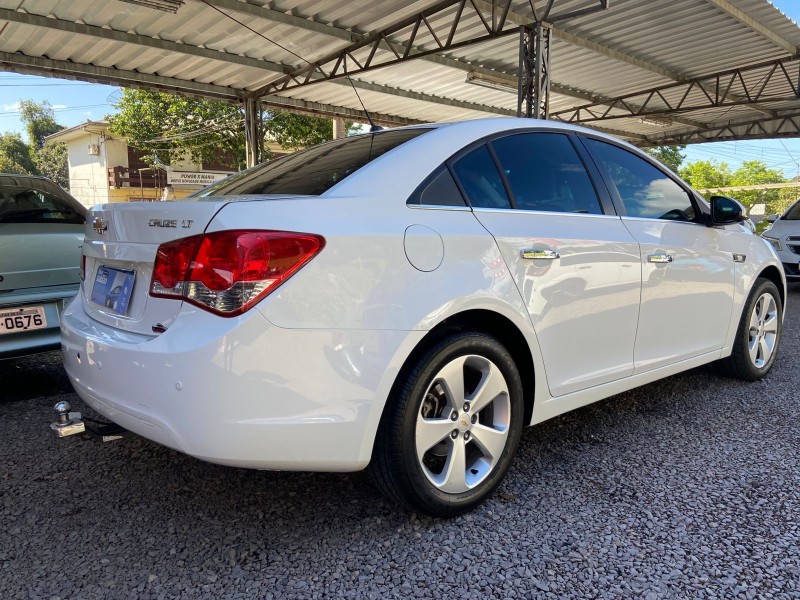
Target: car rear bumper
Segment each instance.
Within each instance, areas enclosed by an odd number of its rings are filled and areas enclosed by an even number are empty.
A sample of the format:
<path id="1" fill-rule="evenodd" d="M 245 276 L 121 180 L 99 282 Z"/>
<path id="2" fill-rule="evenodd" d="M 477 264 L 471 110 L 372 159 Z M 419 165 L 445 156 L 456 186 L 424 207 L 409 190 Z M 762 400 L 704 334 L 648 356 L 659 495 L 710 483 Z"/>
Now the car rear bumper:
<path id="1" fill-rule="evenodd" d="M 399 348 L 408 343 L 410 333 L 400 331 L 304 330 L 275 328 L 255 309 L 238 318 L 220 318 L 186 304 L 167 332 L 154 337 L 126 333 L 94 321 L 86 315 L 80 296 L 67 309 L 61 322 L 65 368 L 79 396 L 100 414 L 143 437 L 206 461 L 240 467 L 287 470 L 352 471 L 367 466 L 375 430 L 386 395 L 399 366 L 394 364 Z"/>
<path id="2" fill-rule="evenodd" d="M 0 359 L 16 358 L 50 350 L 54 350 L 60 347 L 61 338 L 59 329 L 61 317 L 66 305 L 78 293 L 78 285 L 73 286 L 59 286 L 54 289 L 40 289 L 28 292 L 0 295 L 0 310 L 30 306 L 39 306 L 43 307 L 47 324 L 45 328 L 0 335 Z"/>

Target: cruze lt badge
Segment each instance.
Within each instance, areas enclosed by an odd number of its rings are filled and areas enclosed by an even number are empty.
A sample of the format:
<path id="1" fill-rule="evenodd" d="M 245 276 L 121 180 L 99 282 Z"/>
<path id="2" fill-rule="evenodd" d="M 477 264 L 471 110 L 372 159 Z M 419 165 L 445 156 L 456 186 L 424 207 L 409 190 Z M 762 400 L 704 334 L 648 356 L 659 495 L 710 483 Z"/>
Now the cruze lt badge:
<path id="1" fill-rule="evenodd" d="M 97 216 L 93 221 L 93 226 L 94 231 L 101 235 L 108 229 L 108 225 L 107 221 Z"/>
<path id="2" fill-rule="evenodd" d="M 185 219 L 179 221 L 175 219 L 151 219 L 147 222 L 150 227 L 170 228 L 177 228 L 179 224 L 181 228 L 191 228 L 194 220 Z"/>

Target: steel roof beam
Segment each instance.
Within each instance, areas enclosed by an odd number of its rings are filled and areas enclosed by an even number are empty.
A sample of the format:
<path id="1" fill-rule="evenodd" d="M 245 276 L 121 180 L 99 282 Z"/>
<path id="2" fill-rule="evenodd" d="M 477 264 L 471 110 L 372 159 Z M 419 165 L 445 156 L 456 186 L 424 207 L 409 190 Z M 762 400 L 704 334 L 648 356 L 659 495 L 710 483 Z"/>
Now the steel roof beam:
<path id="1" fill-rule="evenodd" d="M 631 55 L 608 46 L 595 42 L 554 26 L 550 28 L 554 36 L 563 41 L 624 63 L 634 66 L 677 82 L 682 82 L 691 79 L 689 75 Z M 523 15 L 510 11 L 506 19 L 519 25 L 527 24 L 529 20 Z M 768 115 L 773 115 L 773 111 L 754 104 L 753 109 Z M 492 5 L 486 0 L 473 0 L 476 4 L 485 8 Z M 714 2 L 718 0 L 708 0 Z"/>
<path id="2" fill-rule="evenodd" d="M 762 118 L 743 121 L 735 121 L 719 124 L 700 130 L 686 132 L 665 134 L 661 136 L 649 136 L 647 142 L 637 144 L 641 146 L 650 146 L 670 144 L 688 144 L 729 140 L 768 139 L 800 136 L 800 111 L 782 111 L 773 118 Z"/>
<path id="3" fill-rule="evenodd" d="M 0 52 L 0 70 L 4 70 L 36 75 L 51 76 L 94 83 L 113 84 L 128 87 L 144 87 L 158 89 L 165 91 L 221 100 L 238 101 L 242 99 L 243 92 L 227 87 L 131 71 L 102 67 L 40 57 L 32 57 L 18 53 Z"/>
<path id="4" fill-rule="evenodd" d="M 216 60 L 228 63 L 233 63 L 283 74 L 285 68 L 280 64 L 209 49 L 199 48 L 175 42 L 93 26 L 4 9 L 0 9 L 0 19 L 25 24 L 54 29 L 61 31 L 91 36 L 118 42 L 134 44 Z M 361 89 L 428 102 L 483 112 L 513 115 L 513 111 L 507 111 L 489 106 L 446 98 L 353 80 L 353 85 Z M 335 80 L 335 83 L 350 86 L 349 81 Z M 218 91 L 210 91 L 216 98 Z"/>
<path id="5" fill-rule="evenodd" d="M 90 25 L 23 12 L 0 8 L 0 21 L 6 20 L 15 23 L 56 30 L 68 33 L 83 35 L 115 42 L 132 44 L 208 59 L 246 66 L 283 74 L 285 70 L 285 66 L 278 63 L 207 48 L 202 48 L 182 43 Z"/>
<path id="6" fill-rule="evenodd" d="M 37 57 L 31 57 L 15 53 L 0 52 L 0 70 L 89 82 L 94 83 L 113 84 L 125 87 L 155 89 L 167 92 L 240 103 L 243 99 L 243 91 L 231 88 L 143 73 L 95 66 Z M 267 105 L 305 114 L 323 115 L 328 117 L 341 116 L 351 120 L 366 121 L 363 111 L 339 106 L 279 97 L 267 97 L 262 102 Z M 391 125 L 402 125 L 415 124 L 421 121 L 398 116 L 379 113 L 370 113 L 375 122 Z"/>
<path id="7" fill-rule="evenodd" d="M 749 106 L 761 102 L 777 102 L 800 101 L 800 81 L 796 76 L 799 65 L 797 57 L 767 61 L 741 69 L 733 69 L 692 79 L 682 83 L 676 83 L 631 93 L 606 101 L 581 106 L 553 113 L 554 119 L 575 123 L 586 123 L 636 117 L 655 117 L 699 110 L 732 106 Z"/>
<path id="8" fill-rule="evenodd" d="M 222 9 L 234 11 L 252 17 L 265 19 L 297 28 L 322 34 L 352 43 L 362 42 L 368 34 L 347 30 L 297 15 L 289 14 L 266 7 L 239 0 L 205 0 L 210 4 Z M 508 83 L 510 93 L 516 93 L 517 76 L 472 64 L 462 60 L 437 54 L 432 54 L 419 58 L 424 61 L 467 72 L 474 72 L 489 76 Z M 561 30 L 556 29 L 565 40 L 570 42 L 636 65 L 649 70 L 658 69 L 655 65 L 629 57 L 617 51 L 583 39 Z M 550 88 L 552 93 L 591 102 L 602 102 L 604 97 L 551 81 Z M 707 123 L 674 116 L 673 121 L 694 127 L 705 127 Z M 530 19 L 509 10 L 507 19 L 515 23 L 529 23 Z M 485 0 L 475 0 L 475 4 L 490 12 L 491 4 Z M 446 97 L 431 97 L 430 102 L 451 105 Z M 392 45 L 395 52 L 401 52 L 405 49 L 400 45 L 384 39 L 386 46 Z M 674 73 L 664 70 L 665 77 L 671 77 Z M 391 88 L 387 88 L 384 93 L 396 94 Z"/>
<path id="9" fill-rule="evenodd" d="M 443 0 L 411 16 L 400 20 L 380 30 L 371 33 L 362 39 L 297 68 L 257 90 L 253 95 L 261 95 L 291 90 L 323 80 L 330 80 L 346 77 L 408 61 L 449 51 L 518 33 L 518 27 L 508 20 L 512 0 L 503 0 L 500 4 L 488 3 L 480 4 L 473 0 Z M 478 18 L 483 27 L 477 36 L 456 40 L 455 35 L 466 14 Z M 608 0 L 600 0 L 596 5 L 576 11 L 550 14 L 551 0 L 546 11 L 549 23 L 601 10 L 607 7 Z M 425 48 L 417 44 L 420 38 L 431 39 L 434 43 Z M 447 23 L 435 29 L 430 22 L 444 18 L 448 19 Z M 377 53 L 378 49 L 391 51 L 391 55 Z M 456 14 L 450 15 L 450 9 L 454 7 Z"/>
<path id="10" fill-rule="evenodd" d="M 710 3 L 717 7 L 722 11 L 736 19 L 774 44 L 792 55 L 796 55 L 800 53 L 800 49 L 794 44 L 755 19 L 743 11 L 734 6 L 727 0 L 706 0 Z"/>

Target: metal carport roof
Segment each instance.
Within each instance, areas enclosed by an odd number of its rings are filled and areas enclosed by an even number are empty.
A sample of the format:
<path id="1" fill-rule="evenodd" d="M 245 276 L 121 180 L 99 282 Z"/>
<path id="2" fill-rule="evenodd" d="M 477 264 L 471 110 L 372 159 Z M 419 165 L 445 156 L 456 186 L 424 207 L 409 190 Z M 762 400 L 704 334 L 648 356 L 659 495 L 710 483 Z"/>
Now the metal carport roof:
<path id="1" fill-rule="evenodd" d="M 471 0 L 342 2 L 338 0 L 183 0 L 175 14 L 122 0 L 0 0 L 0 69 L 130 86 L 150 87 L 236 101 L 257 94 L 266 105 L 358 119 L 364 114 L 351 84 L 377 121 L 390 124 L 453 120 L 515 114 L 520 25 L 534 22 L 532 5 L 540 14 L 549 0 Z M 604 129 L 642 145 L 800 135 L 800 28 L 765 0 L 613 0 L 606 10 L 554 22 L 551 29 L 550 117 Z M 553 16 L 598 6 L 598 0 L 553 0 Z M 412 24 L 400 28 L 392 26 L 405 20 Z"/>

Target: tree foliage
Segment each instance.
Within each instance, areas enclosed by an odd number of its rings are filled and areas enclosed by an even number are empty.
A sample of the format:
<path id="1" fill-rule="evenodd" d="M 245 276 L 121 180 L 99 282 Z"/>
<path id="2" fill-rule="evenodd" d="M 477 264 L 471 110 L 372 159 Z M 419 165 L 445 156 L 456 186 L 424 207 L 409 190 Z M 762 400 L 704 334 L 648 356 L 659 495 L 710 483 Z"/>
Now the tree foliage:
<path id="1" fill-rule="evenodd" d="M 50 102 L 46 100 L 40 103 L 30 100 L 20 100 L 19 105 L 20 118 L 25 124 L 29 139 L 29 143 L 35 151 L 43 148 L 45 144 L 45 137 L 62 130 L 64 127 L 58 124 L 55 119 L 54 111 Z"/>
<path id="2" fill-rule="evenodd" d="M 241 106 L 219 101 L 192 98 L 146 90 L 125 89 L 117 105 L 118 112 L 108 117 L 111 132 L 125 138 L 132 147 L 158 155 L 159 160 L 167 164 L 188 156 L 196 162 L 217 162 L 227 154 L 230 167 L 243 167 L 245 162 L 244 112 Z M 285 148 L 292 150 L 313 145 L 332 138 L 332 123 L 328 119 L 278 112 L 264 112 L 263 130 L 267 139 L 275 141 Z"/>
<path id="3" fill-rule="evenodd" d="M 19 134 L 7 132 L 7 133 L 0 135 L 0 172 L 9 173 L 37 175 L 38 171 L 32 157 L 31 148 L 24 142 Z"/>
<path id="4" fill-rule="evenodd" d="M 53 108 L 47 100 L 41 103 L 23 99 L 20 103 L 20 117 L 25 125 L 29 140 L 26 144 L 18 133 L 6 133 L 0 136 L 0 172 L 36 175 L 42 175 L 48 177 L 65 189 L 69 189 L 68 161 L 66 144 L 59 142 L 45 143 L 45 137 L 64 129 L 55 120 Z"/>
<path id="5" fill-rule="evenodd" d="M 646 148 L 645 151 L 652 156 L 671 169 L 673 172 L 678 173 L 686 156 L 683 152 L 687 146 L 683 145 L 671 145 L 669 146 L 659 146 L 651 148 Z"/>
<path id="6" fill-rule="evenodd" d="M 149 90 L 123 89 L 121 98 L 115 106 L 119 112 L 108 117 L 111 132 L 125 138 L 128 144 L 140 150 L 153 153 L 163 163 L 170 164 L 187 156 L 198 162 L 210 162 L 218 158 L 220 153 L 230 153 L 234 158 L 234 167 L 240 166 L 244 159 L 244 148 L 243 113 L 240 107 L 228 103 L 173 95 Z"/>
<path id="7" fill-rule="evenodd" d="M 772 183 L 782 183 L 787 181 L 781 170 L 771 169 L 763 162 L 758 160 L 744 161 L 737 170 L 732 170 L 727 163 L 714 160 L 702 160 L 687 164 L 680 172 L 681 176 L 695 188 L 700 189 L 754 185 Z M 790 197 L 796 196 L 798 190 L 789 190 L 773 189 L 771 190 L 743 190 L 724 193 L 737 199 L 749 208 L 756 204 L 766 204 L 766 212 L 781 212 Z M 709 197 L 715 193 L 711 191 L 705 195 Z"/>
<path id="8" fill-rule="evenodd" d="M 34 163 L 39 174 L 49 178 L 65 189 L 69 189 L 69 176 L 67 147 L 65 143 L 61 142 L 50 142 L 34 152 Z"/>

